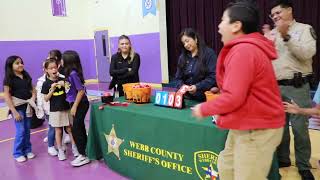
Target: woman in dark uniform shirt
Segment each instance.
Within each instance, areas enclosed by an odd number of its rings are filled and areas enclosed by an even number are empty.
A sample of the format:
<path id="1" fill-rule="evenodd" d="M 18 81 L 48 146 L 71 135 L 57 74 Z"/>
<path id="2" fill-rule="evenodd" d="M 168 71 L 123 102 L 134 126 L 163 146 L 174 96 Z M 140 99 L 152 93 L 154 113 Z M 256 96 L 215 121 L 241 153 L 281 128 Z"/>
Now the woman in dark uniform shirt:
<path id="1" fill-rule="evenodd" d="M 111 60 L 110 71 L 110 76 L 112 76 L 112 80 L 110 84 L 109 89 L 115 88 L 116 84 L 120 96 L 123 96 L 124 94 L 122 85 L 128 83 L 134 83 L 139 82 L 139 75 L 138 73 L 140 65 L 140 57 L 138 53 L 134 52 L 129 37 L 125 35 L 121 35 L 119 38 L 118 43 L 118 52 L 112 56 Z"/>
<path id="2" fill-rule="evenodd" d="M 199 101 L 205 101 L 205 97 L 204 92 L 210 90 L 211 88 L 216 86 L 216 61 L 217 57 L 214 51 L 205 45 L 205 43 L 195 31 L 191 28 L 187 28 L 182 31 L 180 35 L 181 44 L 181 54 L 178 61 L 177 70 L 175 78 L 176 82 L 176 87 L 179 88 L 183 85 L 188 85 L 189 87 L 188 91 L 186 95 L 188 98 Z"/>

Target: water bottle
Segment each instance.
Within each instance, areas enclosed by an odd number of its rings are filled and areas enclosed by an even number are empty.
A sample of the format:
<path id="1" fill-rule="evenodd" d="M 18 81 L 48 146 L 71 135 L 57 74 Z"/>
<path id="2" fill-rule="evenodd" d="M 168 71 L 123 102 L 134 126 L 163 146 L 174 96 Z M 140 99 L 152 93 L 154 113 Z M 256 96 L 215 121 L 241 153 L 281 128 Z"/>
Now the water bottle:
<path id="1" fill-rule="evenodd" d="M 119 97 L 118 85 L 116 83 L 115 85 L 114 98 L 116 99 L 120 98 Z"/>

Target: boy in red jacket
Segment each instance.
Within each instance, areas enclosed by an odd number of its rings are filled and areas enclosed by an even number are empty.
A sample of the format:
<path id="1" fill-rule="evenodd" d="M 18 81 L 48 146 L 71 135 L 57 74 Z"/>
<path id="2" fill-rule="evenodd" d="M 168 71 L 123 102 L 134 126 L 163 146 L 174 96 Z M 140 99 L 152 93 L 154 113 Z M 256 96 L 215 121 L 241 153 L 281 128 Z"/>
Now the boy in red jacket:
<path id="1" fill-rule="evenodd" d="M 271 61 L 277 58 L 276 51 L 272 42 L 267 39 L 262 35 L 258 33 L 259 17 L 259 13 L 256 7 L 251 2 L 239 2 L 230 4 L 224 12 L 219 28 L 219 32 L 222 36 L 222 41 L 225 45 L 219 54 L 216 73 L 217 83 L 221 93 L 219 97 L 214 100 L 200 104 L 194 107 L 193 112 L 193 116 L 200 117 L 218 115 L 217 124 L 220 128 L 230 129 L 224 150 L 219 154 L 218 167 L 220 179 L 224 180 L 262 180 L 266 179 L 271 166 L 273 155 L 282 138 L 283 128 L 285 121 L 285 115 L 278 86 L 273 69 Z"/>

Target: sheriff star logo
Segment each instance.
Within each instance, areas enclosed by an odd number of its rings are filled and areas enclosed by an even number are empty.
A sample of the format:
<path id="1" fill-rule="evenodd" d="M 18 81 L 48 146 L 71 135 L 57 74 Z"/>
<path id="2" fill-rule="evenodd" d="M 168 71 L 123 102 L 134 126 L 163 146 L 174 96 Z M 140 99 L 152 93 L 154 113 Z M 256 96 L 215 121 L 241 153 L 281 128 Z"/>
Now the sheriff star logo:
<path id="1" fill-rule="evenodd" d="M 199 151 L 194 153 L 194 160 L 195 170 L 197 173 L 200 179 L 201 180 L 219 180 L 218 170 L 217 167 L 217 163 L 218 155 L 215 153 L 211 151 Z"/>
<path id="2" fill-rule="evenodd" d="M 124 140 L 117 137 L 116 134 L 114 126 L 114 125 L 113 123 L 112 128 L 110 132 L 108 136 L 108 134 L 105 134 L 105 137 L 108 144 L 108 154 L 112 152 L 117 156 L 120 161 L 120 156 L 119 149 L 120 145 L 124 142 Z"/>

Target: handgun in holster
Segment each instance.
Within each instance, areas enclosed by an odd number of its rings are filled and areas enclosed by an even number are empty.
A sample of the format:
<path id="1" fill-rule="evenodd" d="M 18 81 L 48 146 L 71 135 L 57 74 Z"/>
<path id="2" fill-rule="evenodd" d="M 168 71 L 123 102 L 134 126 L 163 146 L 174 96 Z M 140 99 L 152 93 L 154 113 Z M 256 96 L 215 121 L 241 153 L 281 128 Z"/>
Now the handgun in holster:
<path id="1" fill-rule="evenodd" d="M 305 84 L 304 80 L 302 76 L 302 73 L 300 72 L 296 72 L 298 73 L 294 73 L 293 84 L 293 85 L 295 88 L 299 88 L 303 86 Z"/>

